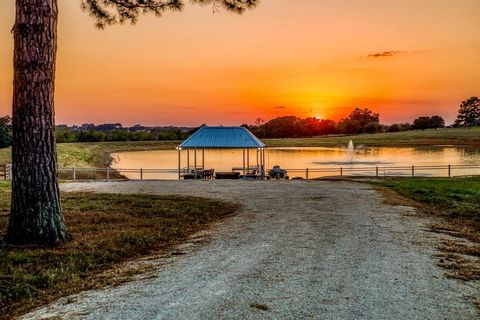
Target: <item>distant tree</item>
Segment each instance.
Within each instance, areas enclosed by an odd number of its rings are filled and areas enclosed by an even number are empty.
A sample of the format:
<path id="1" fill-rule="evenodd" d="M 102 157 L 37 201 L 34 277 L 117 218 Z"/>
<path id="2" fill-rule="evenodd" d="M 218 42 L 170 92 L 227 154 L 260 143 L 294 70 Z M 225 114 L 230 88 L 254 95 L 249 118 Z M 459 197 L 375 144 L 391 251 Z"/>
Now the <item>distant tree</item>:
<path id="1" fill-rule="evenodd" d="M 412 129 L 412 125 L 409 123 L 396 123 L 398 124 L 393 124 L 386 129 L 387 132 L 396 132 L 407 131 Z"/>
<path id="2" fill-rule="evenodd" d="M 82 124 L 79 128 L 81 130 L 95 130 L 95 124 L 91 123 L 86 123 Z"/>
<path id="3" fill-rule="evenodd" d="M 66 143 L 77 142 L 77 134 L 74 129 L 70 128 L 67 126 L 57 126 L 56 131 L 56 139 L 57 143 Z"/>
<path id="4" fill-rule="evenodd" d="M 265 123 L 265 120 L 262 118 L 259 118 L 255 119 L 255 125 L 258 126 L 259 126 Z"/>
<path id="5" fill-rule="evenodd" d="M 71 239 L 61 210 L 57 171 L 54 111 L 55 72 L 56 68 L 58 7 L 57 0 L 16 0 L 15 24 L 12 30 L 14 41 L 14 55 L 13 108 L 12 125 L 13 129 L 12 162 L 12 172 L 13 182 L 12 186 L 11 209 L 8 228 L 4 241 L 9 244 L 18 245 L 59 245 Z M 135 23 L 141 14 L 152 13 L 160 17 L 165 11 L 180 11 L 184 5 L 185 0 L 80 0 L 81 7 L 95 19 L 98 28 L 103 28 L 107 25 L 128 22 Z M 191 0 L 196 4 L 213 6 L 214 10 L 222 8 L 238 13 L 254 8 L 259 0 Z"/>
<path id="6" fill-rule="evenodd" d="M 418 130 L 425 130 L 430 128 L 430 117 L 426 116 L 421 116 L 423 117 L 419 117 L 413 121 L 413 129 Z"/>
<path id="7" fill-rule="evenodd" d="M 0 117 L 0 148 L 5 148 L 11 146 L 12 140 L 12 133 L 11 118 L 8 116 L 2 116 L 4 117 Z"/>
<path id="8" fill-rule="evenodd" d="M 323 135 L 327 135 L 336 133 L 337 129 L 336 128 L 336 122 L 332 120 L 328 119 L 321 119 L 319 122 L 319 130 L 318 134 Z"/>
<path id="9" fill-rule="evenodd" d="M 267 122 L 263 125 L 263 129 L 264 133 L 267 137 L 278 138 L 284 138 L 298 136 L 298 131 L 297 133 L 298 128 L 297 123 L 300 119 L 294 116 L 282 116 L 284 117 L 279 117 L 271 120 Z"/>
<path id="10" fill-rule="evenodd" d="M 297 127 L 302 130 L 297 131 L 299 136 L 315 136 L 332 134 L 336 132 L 336 125 L 335 121 L 327 119 L 320 119 L 311 117 L 311 118 L 302 119 L 298 121 Z"/>
<path id="11" fill-rule="evenodd" d="M 348 118 L 351 120 L 357 121 L 361 127 L 362 127 L 369 123 L 379 123 L 379 114 L 372 111 L 367 108 L 355 108 L 351 113 Z"/>
<path id="12" fill-rule="evenodd" d="M 361 129 L 356 121 L 347 118 L 343 118 L 337 125 L 337 130 L 339 133 L 346 134 L 352 134 L 361 133 Z"/>
<path id="13" fill-rule="evenodd" d="M 439 116 L 436 115 L 431 117 L 427 116 L 423 116 L 418 118 L 414 120 L 413 125 L 413 129 L 418 130 L 435 129 L 440 128 L 444 128 L 445 126 L 445 122 L 443 118 Z"/>
<path id="14" fill-rule="evenodd" d="M 101 125 L 94 126 L 93 130 L 107 132 L 109 132 L 123 129 L 123 127 L 121 123 L 117 123 L 113 124 L 99 124 Z"/>
<path id="15" fill-rule="evenodd" d="M 399 124 L 393 124 L 389 126 L 387 130 L 387 132 L 399 132 L 401 131 L 400 126 Z"/>
<path id="16" fill-rule="evenodd" d="M 430 128 L 432 129 L 443 128 L 445 127 L 445 123 L 444 119 L 441 116 L 435 115 L 431 117 L 430 118 Z"/>
<path id="17" fill-rule="evenodd" d="M 352 134 L 367 133 L 372 133 L 376 132 L 380 130 L 379 115 L 378 113 L 375 113 L 367 108 L 355 108 L 347 118 L 341 120 L 338 125 L 338 129 L 340 133 Z"/>
<path id="18" fill-rule="evenodd" d="M 471 127 L 480 126 L 480 99 L 474 96 L 465 101 L 462 102 L 459 111 L 457 118 L 454 124 L 455 127 Z"/>
<path id="19" fill-rule="evenodd" d="M 379 123 L 374 122 L 370 122 L 366 124 L 365 124 L 362 130 L 363 133 L 374 133 L 379 132 L 381 131 L 381 127 Z"/>
<path id="20" fill-rule="evenodd" d="M 104 132 L 91 130 L 88 130 L 84 131 L 80 131 L 77 135 L 77 141 L 80 142 L 100 142 L 105 141 L 106 134 Z"/>

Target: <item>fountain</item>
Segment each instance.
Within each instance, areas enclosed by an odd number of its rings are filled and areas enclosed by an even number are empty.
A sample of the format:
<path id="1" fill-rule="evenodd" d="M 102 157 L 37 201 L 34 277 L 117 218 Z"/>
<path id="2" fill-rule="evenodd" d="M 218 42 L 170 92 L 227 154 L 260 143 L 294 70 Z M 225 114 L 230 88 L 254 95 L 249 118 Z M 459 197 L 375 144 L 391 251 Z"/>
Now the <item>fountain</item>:
<path id="1" fill-rule="evenodd" d="M 353 164 L 354 159 L 355 149 L 354 144 L 352 140 L 350 140 L 347 149 L 347 162 L 351 164 Z"/>

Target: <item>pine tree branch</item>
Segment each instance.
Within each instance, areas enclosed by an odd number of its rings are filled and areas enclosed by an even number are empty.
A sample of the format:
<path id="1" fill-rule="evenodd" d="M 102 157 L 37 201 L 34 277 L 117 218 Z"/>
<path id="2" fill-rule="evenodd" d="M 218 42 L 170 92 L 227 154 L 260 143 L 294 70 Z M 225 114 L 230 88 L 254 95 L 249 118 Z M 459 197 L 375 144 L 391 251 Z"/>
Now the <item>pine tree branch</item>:
<path id="1" fill-rule="evenodd" d="M 106 26 L 119 23 L 122 24 L 128 21 L 133 24 L 137 22 L 139 15 L 152 13 L 160 17 L 165 11 L 180 11 L 183 9 L 185 0 L 81 0 L 81 8 L 88 13 L 95 19 L 97 28 L 103 29 Z M 246 10 L 253 9 L 258 4 L 259 0 L 190 0 L 193 4 L 204 5 L 212 5 L 214 12 L 219 5 L 227 11 L 233 12 L 239 14 L 243 14 Z"/>

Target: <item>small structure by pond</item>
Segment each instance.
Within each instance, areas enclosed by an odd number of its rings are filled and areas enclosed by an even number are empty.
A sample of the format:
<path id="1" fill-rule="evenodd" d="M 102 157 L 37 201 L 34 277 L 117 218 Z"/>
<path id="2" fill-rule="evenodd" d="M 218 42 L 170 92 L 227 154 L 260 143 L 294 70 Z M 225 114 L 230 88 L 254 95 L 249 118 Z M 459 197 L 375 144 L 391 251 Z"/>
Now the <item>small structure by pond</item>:
<path id="1" fill-rule="evenodd" d="M 235 179 L 240 178 L 265 179 L 265 144 L 261 141 L 245 127 L 217 127 L 203 126 L 194 133 L 177 147 L 178 153 L 178 179 Z M 208 149 L 243 149 L 241 166 L 232 168 L 231 172 L 215 172 L 215 168 L 207 168 L 205 160 L 205 154 Z M 186 167 L 182 167 L 182 153 L 186 158 Z"/>

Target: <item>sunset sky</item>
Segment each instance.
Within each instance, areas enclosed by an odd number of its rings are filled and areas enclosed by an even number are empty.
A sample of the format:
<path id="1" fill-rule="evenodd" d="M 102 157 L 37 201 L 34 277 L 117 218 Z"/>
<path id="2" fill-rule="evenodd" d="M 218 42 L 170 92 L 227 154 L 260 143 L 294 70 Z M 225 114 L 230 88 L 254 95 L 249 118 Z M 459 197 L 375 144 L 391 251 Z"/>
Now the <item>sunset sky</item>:
<path id="1" fill-rule="evenodd" d="M 81 11 L 77 0 L 59 0 L 60 11 L 56 101 L 56 124 L 106 123 L 120 122 L 126 125 L 198 125 L 204 123 L 212 125 L 236 125 L 253 122 L 258 117 L 267 119 L 281 115 L 314 116 L 339 119 L 356 106 L 367 107 L 380 113 L 383 123 L 410 121 L 416 116 L 438 114 L 451 123 L 454 119 L 460 102 L 473 95 L 480 95 L 480 0 L 261 0 L 259 7 L 241 16 L 225 13 L 212 13 L 211 8 L 186 5 L 183 13 L 167 13 L 161 18 L 143 16 L 135 27 L 128 25 L 108 27 L 102 31 L 95 29 L 93 20 Z M 11 30 L 14 18 L 14 0 L 0 0 L 0 114 L 11 114 L 12 53 L 13 45 Z"/>

